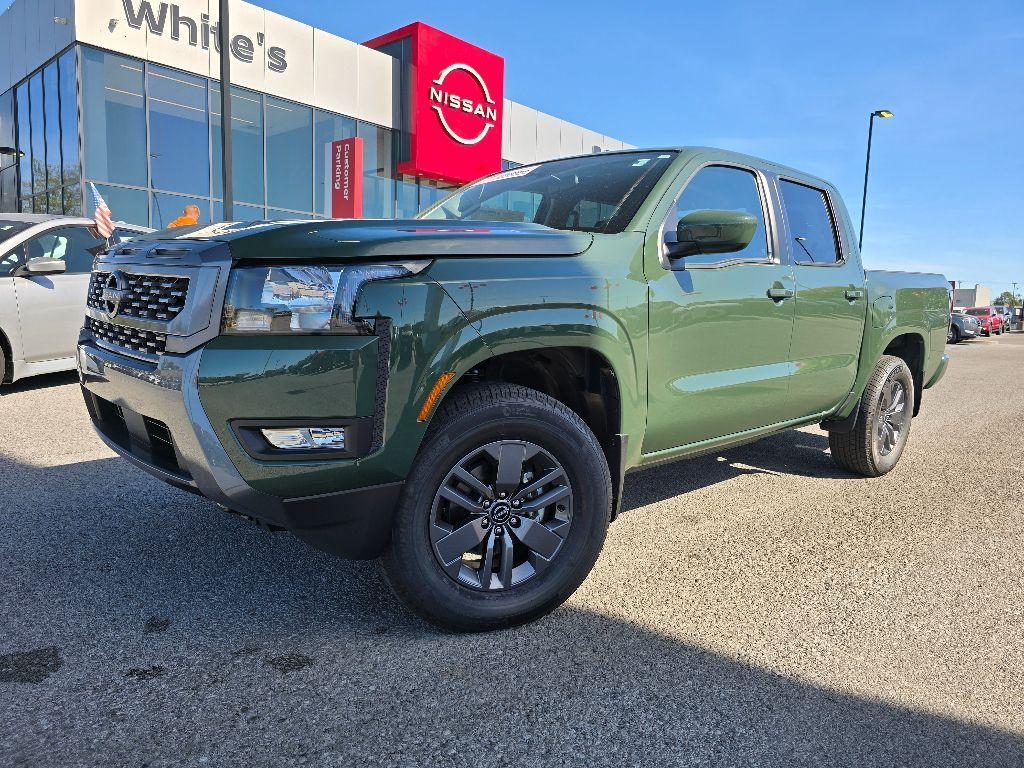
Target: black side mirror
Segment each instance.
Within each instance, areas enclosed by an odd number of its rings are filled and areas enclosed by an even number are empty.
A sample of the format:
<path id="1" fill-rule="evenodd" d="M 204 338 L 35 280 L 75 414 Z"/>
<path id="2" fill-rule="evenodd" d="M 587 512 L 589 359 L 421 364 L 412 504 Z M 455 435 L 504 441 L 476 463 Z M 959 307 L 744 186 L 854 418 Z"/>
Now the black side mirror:
<path id="1" fill-rule="evenodd" d="M 721 254 L 741 251 L 749 245 L 753 238 L 757 228 L 757 220 L 755 216 L 741 211 L 717 210 L 697 210 L 679 219 L 675 232 L 665 232 L 665 242 L 669 258 L 675 259 L 697 254 Z"/>

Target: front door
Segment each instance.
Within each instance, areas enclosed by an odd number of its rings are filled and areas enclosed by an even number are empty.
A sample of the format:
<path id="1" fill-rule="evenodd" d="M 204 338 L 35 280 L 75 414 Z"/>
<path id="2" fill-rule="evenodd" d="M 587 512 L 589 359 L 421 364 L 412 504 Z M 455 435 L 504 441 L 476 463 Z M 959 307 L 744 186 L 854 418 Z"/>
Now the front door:
<path id="1" fill-rule="evenodd" d="M 649 454 L 766 426 L 783 420 L 791 373 L 790 348 L 794 319 L 793 278 L 790 266 L 777 257 L 769 201 L 768 181 L 754 169 L 716 165 L 702 168 L 690 179 L 665 223 L 665 231 L 673 231 L 679 218 L 695 211 L 711 209 L 748 212 L 757 218 L 757 229 L 752 241 L 740 252 L 686 256 L 680 265 L 663 263 L 650 273 L 649 413 L 643 453 Z"/>
<path id="2" fill-rule="evenodd" d="M 794 366 L 786 417 L 796 419 L 831 411 L 843 401 L 852 389 L 858 370 L 861 343 L 867 315 L 867 298 L 863 267 L 842 235 L 844 230 L 825 190 L 787 179 L 779 178 L 779 191 L 785 213 L 785 228 L 796 277 L 796 315 L 793 334 L 792 355 Z"/>
<path id="3" fill-rule="evenodd" d="M 92 262 L 96 252 L 105 247 L 105 241 L 94 238 L 85 226 L 74 225 L 53 228 L 28 240 L 20 246 L 19 263 L 38 257 L 42 257 L 65 260 L 66 273 L 24 276 L 14 279 L 25 362 L 38 362 L 70 357 L 74 355 L 79 333 L 84 321 L 86 298 Z"/>

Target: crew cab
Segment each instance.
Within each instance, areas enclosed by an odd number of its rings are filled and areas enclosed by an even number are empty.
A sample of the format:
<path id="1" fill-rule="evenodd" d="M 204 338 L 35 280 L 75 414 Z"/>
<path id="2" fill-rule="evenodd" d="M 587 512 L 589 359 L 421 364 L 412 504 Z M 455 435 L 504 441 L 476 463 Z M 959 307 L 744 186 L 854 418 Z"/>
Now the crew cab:
<path id="1" fill-rule="evenodd" d="M 383 557 L 387 578 L 406 603 L 433 623 L 455 630 L 483 630 L 526 622 L 555 608 L 586 578 L 620 507 L 625 473 L 632 470 L 734 446 L 802 425 L 819 424 L 828 432 L 833 460 L 849 472 L 874 478 L 894 469 L 926 391 L 943 377 L 949 313 L 948 284 L 941 275 L 864 270 L 848 214 L 835 188 L 819 178 L 760 159 L 707 148 L 668 148 L 587 155 L 516 168 L 467 185 L 411 221 L 349 220 L 231 223 L 161 232 L 115 248 L 97 260 L 79 351 L 82 390 L 97 432 L 113 450 L 155 476 L 270 526 L 283 527 L 316 547 L 353 558 Z M 132 299 L 145 281 L 163 311 L 139 314 Z"/>

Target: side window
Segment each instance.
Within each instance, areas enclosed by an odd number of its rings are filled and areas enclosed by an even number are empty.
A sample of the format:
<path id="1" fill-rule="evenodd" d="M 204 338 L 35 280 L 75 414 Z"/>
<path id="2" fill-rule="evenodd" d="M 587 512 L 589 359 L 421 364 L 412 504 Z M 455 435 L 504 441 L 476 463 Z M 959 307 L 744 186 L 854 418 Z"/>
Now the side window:
<path id="1" fill-rule="evenodd" d="M 723 166 L 710 166 L 699 171 L 682 192 L 673 211 L 665 223 L 665 231 L 674 230 L 680 218 L 699 210 L 724 210 L 745 212 L 755 216 L 758 222 L 756 233 L 748 246 L 741 251 L 725 254 L 697 254 L 686 257 L 685 262 L 687 266 L 737 260 L 767 260 L 769 255 L 763 204 L 756 177 L 752 172 L 738 168 Z"/>
<path id="2" fill-rule="evenodd" d="M 94 256 L 106 247 L 105 241 L 92 236 L 86 227 L 78 226 L 56 228 L 48 231 L 26 242 L 23 247 L 23 260 L 41 257 L 64 260 L 67 266 L 66 273 L 87 273 L 91 271 Z"/>
<path id="3" fill-rule="evenodd" d="M 792 238 L 791 247 L 796 263 L 833 264 L 841 260 L 834 224 L 824 191 L 786 180 L 780 180 L 780 190 Z"/>

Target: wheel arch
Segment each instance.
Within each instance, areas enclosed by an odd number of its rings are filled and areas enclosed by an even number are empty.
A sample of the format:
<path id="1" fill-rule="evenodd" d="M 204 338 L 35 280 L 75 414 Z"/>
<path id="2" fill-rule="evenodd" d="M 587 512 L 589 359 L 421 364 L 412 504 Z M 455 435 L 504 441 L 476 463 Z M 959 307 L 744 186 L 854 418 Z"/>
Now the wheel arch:
<path id="1" fill-rule="evenodd" d="M 613 481 L 614 511 L 618 512 L 625 470 L 638 462 L 641 441 L 628 436 L 641 434 L 646 418 L 646 397 L 641 396 L 636 354 L 630 337 L 621 321 L 609 313 L 578 307 L 519 309 L 489 315 L 471 324 L 476 333 L 446 347 L 429 366 L 417 389 L 420 403 L 426 400 L 443 375 L 452 374 L 430 410 L 425 428 L 452 393 L 467 382 L 490 381 L 519 384 L 549 395 L 577 413 L 594 432 L 605 451 Z"/>
<path id="2" fill-rule="evenodd" d="M 915 394 L 913 416 L 918 415 L 922 398 L 926 352 L 924 336 L 916 332 L 904 332 L 890 339 L 882 351 L 882 355 L 890 355 L 902 359 L 906 364 L 911 372 L 914 383 Z"/>

